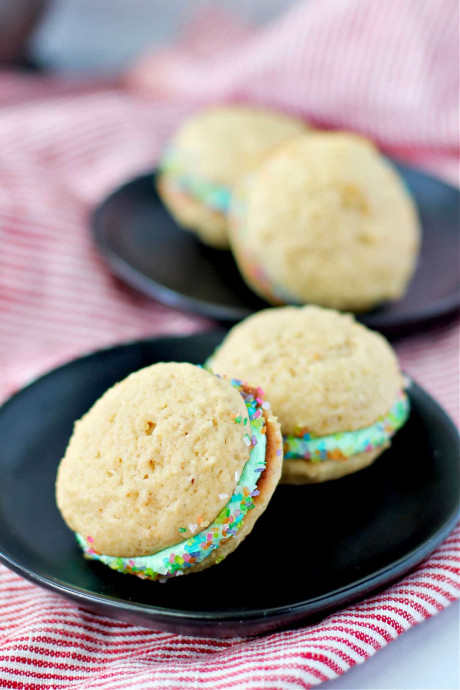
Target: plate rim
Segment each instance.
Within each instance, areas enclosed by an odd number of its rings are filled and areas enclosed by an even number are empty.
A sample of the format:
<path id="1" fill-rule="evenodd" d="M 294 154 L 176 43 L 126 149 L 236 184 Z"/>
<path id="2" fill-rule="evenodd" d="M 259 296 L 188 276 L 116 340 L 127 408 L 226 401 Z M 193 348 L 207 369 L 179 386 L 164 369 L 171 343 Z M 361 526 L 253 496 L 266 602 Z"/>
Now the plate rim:
<path id="1" fill-rule="evenodd" d="M 63 596 L 79 601 L 83 605 L 89 603 L 96 607 L 101 605 L 110 609 L 119 609 L 142 614 L 147 618 L 155 620 L 155 616 L 174 620 L 199 621 L 229 623 L 243 621 L 258 621 L 275 619 L 289 613 L 299 614 L 299 618 L 308 613 L 315 614 L 332 607 L 337 603 L 346 604 L 359 598 L 363 594 L 371 594 L 383 586 L 390 585 L 397 579 L 425 560 L 444 540 L 452 531 L 460 519 L 460 512 L 458 508 L 436 533 L 433 537 L 389 565 L 355 582 L 309 600 L 265 609 L 231 610 L 219 610 L 204 612 L 171 609 L 122 599 L 103 594 L 98 594 L 76 586 L 70 586 L 60 579 L 48 577 L 19 563 L 13 558 L 0 551 L 0 563 L 30 581 Z"/>
<path id="2" fill-rule="evenodd" d="M 158 169 L 154 167 L 126 180 L 115 188 L 93 208 L 90 218 L 90 229 L 93 242 L 107 266 L 119 279 L 150 298 L 177 309 L 184 311 L 189 308 L 193 313 L 220 321 L 235 322 L 254 314 L 255 310 L 216 304 L 178 292 L 166 286 L 137 269 L 115 251 L 107 240 L 107 233 L 102 219 L 106 208 L 114 198 L 131 186 L 150 180 L 154 190 L 154 179 Z M 406 315 L 397 314 L 393 315 L 371 311 L 361 314 L 354 314 L 358 320 L 372 329 L 389 331 L 409 328 L 439 319 L 460 310 L 460 282 L 458 282 L 457 289 L 426 308 L 422 306 Z M 418 176 L 422 176 L 449 188 L 460 197 L 460 190 L 448 182 L 393 157 L 387 157 L 395 166 Z M 272 306 L 267 303 L 266 308 Z"/>
<path id="3" fill-rule="evenodd" d="M 255 312 L 236 307 L 214 304 L 176 291 L 167 287 L 135 268 L 115 251 L 107 240 L 104 224 L 101 218 L 110 202 L 128 187 L 151 179 L 154 190 L 153 179 L 157 172 L 157 167 L 149 171 L 131 178 L 118 186 L 94 208 L 90 219 L 91 233 L 95 245 L 108 267 L 113 271 L 114 275 L 145 295 L 162 303 L 182 311 L 189 307 L 193 313 L 212 319 L 233 322 L 245 318 Z"/>
<path id="4" fill-rule="evenodd" d="M 290 615 L 297 621 L 340 605 L 346 605 L 364 595 L 369 595 L 382 586 L 389 585 L 427 558 L 444 540 L 460 520 L 460 495 L 456 506 L 431 537 L 386 566 L 353 582 L 311 599 L 264 609 L 197 611 L 184 611 L 146 604 L 94 592 L 65 582 L 37 570 L 33 570 L 12 555 L 0 544 L 0 562 L 26 579 L 47 589 L 85 605 L 103 608 L 107 611 L 116 610 L 138 615 L 144 619 L 156 622 L 160 619 L 167 624 L 172 622 L 199 623 L 206 625 L 219 622 L 226 624 L 249 622 L 275 621 Z M 120 350 L 165 341 L 223 337 L 226 329 L 212 329 L 192 334 L 163 336 L 131 340 L 91 351 L 70 360 L 36 378 L 9 397 L 0 407 L 0 413 L 30 388 L 40 385 L 43 380 L 56 375 L 62 370 L 77 366 L 81 361 Z M 452 419 L 440 404 L 421 386 L 411 379 L 411 390 L 426 403 L 433 405 L 460 445 L 460 434 Z M 247 635 L 256 634 L 248 630 Z"/>

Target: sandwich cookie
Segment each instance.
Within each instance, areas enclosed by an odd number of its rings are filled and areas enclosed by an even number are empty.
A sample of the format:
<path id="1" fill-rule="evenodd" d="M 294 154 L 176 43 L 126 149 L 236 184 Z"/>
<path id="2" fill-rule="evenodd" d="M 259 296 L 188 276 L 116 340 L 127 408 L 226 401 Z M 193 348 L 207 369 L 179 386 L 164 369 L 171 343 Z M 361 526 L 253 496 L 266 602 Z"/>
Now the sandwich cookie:
<path id="1" fill-rule="evenodd" d="M 66 523 L 74 533 L 86 557 L 99 561 L 116 570 L 152 580 L 167 578 L 203 569 L 221 561 L 244 539 L 266 507 L 280 477 L 282 461 L 282 440 L 278 423 L 260 392 L 236 380 L 228 381 L 213 375 L 202 368 L 185 363 L 160 363 L 138 371 L 108 390 L 76 424 L 64 457 L 59 466 L 56 488 L 57 504 Z"/>
<path id="2" fill-rule="evenodd" d="M 409 400 L 404 390 L 404 383 L 394 351 L 383 337 L 360 324 L 351 316 L 318 307 L 284 307 L 265 310 L 250 317 L 232 329 L 206 365 L 219 374 L 239 376 L 250 382 L 258 380 L 280 421 L 284 442 L 284 456 L 282 481 L 289 483 L 319 482 L 337 478 L 367 467 L 390 445 L 392 437 L 405 423 L 409 415 Z"/>

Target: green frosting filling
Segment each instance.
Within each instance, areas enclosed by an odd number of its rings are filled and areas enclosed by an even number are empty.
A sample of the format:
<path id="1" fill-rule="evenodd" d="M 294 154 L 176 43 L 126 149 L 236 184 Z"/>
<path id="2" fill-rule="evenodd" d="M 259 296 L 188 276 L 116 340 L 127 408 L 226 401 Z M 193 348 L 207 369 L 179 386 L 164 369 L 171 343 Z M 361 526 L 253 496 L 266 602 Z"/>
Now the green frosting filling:
<path id="1" fill-rule="evenodd" d="M 195 176 L 188 173 L 187 168 L 177 154 L 173 149 L 169 149 L 166 153 L 160 164 L 160 171 L 166 175 L 169 183 L 181 192 L 194 197 L 196 200 L 214 210 L 227 214 L 230 205 L 231 197 L 231 192 L 229 188 Z"/>
<path id="2" fill-rule="evenodd" d="M 306 433 L 298 436 L 288 435 L 284 437 L 284 459 L 305 459 L 311 462 L 319 462 L 329 460 L 341 460 L 346 459 L 356 454 L 370 451 L 385 444 L 408 419 L 410 411 L 409 399 L 405 393 L 401 391 L 396 401 L 388 413 L 371 426 L 353 431 L 343 432 L 319 437 Z"/>
<path id="3" fill-rule="evenodd" d="M 232 380 L 232 385 L 238 389 L 244 399 L 248 413 L 248 418 L 237 417 L 234 422 L 248 427 L 248 432 L 244 437 L 244 443 L 251 448 L 249 459 L 244 467 L 240 478 L 235 475 L 236 487 L 231 498 L 212 523 L 196 535 L 173 546 L 148 556 L 125 558 L 98 554 L 91 545 L 92 541 L 91 537 L 84 538 L 80 533 L 76 535 L 77 540 L 87 557 L 101 562 L 116 570 L 154 580 L 182 574 L 188 568 L 202 561 L 223 543 L 238 532 L 248 511 L 254 508 L 254 497 L 258 495 L 257 486 L 258 480 L 266 465 L 266 437 L 262 430 L 264 426 L 264 418 L 262 412 L 263 401 L 247 392 L 240 380 Z M 197 523 L 188 528 L 199 528 Z M 186 531 L 185 525 L 181 530 Z"/>

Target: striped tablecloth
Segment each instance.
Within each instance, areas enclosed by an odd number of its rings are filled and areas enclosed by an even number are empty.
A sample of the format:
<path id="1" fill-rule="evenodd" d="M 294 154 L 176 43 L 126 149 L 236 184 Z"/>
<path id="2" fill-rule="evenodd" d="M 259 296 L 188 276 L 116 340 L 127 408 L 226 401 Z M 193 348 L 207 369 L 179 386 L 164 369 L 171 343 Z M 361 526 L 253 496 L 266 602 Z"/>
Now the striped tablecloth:
<path id="1" fill-rule="evenodd" d="M 299 4 L 275 24 L 254 33 L 219 13 L 200 15 L 178 46 L 142 59 L 118 86 L 64 84 L 41 77 L 0 73 L 0 394 L 3 398 L 41 372 L 83 352 L 127 339 L 166 333 L 189 333 L 211 326 L 208 321 L 160 305 L 131 291 L 109 275 L 93 248 L 87 231 L 90 208 L 119 182 L 153 165 L 165 140 L 182 118 L 204 103 L 219 100 L 245 100 L 275 106 L 306 116 L 318 125 L 350 128 L 371 135 L 384 149 L 454 181 L 458 171 L 458 85 L 457 2 L 448 0 L 312 0 Z M 366 659 L 410 627 L 443 609 L 460 594 L 458 528 L 426 563 L 383 593 L 327 617 L 321 623 L 252 640 L 209 640 L 149 631 L 95 615 L 31 584 L 0 566 L 0 687 L 36 690 L 48 688 L 211 688 L 265 688 L 273 690 L 310 687 L 333 678 Z M 404 368 L 433 394 L 458 421 L 458 324 L 450 323 L 398 341 L 396 347 Z"/>

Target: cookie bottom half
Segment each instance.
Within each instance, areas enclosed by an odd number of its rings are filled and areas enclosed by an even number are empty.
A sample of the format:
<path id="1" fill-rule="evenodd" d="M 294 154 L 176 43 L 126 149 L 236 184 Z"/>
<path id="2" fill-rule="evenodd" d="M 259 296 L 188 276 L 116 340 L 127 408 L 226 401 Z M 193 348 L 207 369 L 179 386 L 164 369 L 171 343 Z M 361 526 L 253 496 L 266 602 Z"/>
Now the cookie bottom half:
<path id="1" fill-rule="evenodd" d="M 167 177 L 163 175 L 158 178 L 156 184 L 159 194 L 172 216 L 181 226 L 197 235 L 202 242 L 217 249 L 225 250 L 229 248 L 227 229 L 227 218 L 225 214 L 215 209 L 209 208 L 202 202 L 197 200 L 168 181 Z"/>
<path id="2" fill-rule="evenodd" d="M 285 459 L 283 463 L 282 476 L 279 483 L 300 485 L 301 484 L 318 483 L 340 478 L 349 474 L 356 472 L 369 466 L 390 446 L 390 441 L 383 445 L 368 451 L 358 453 L 346 459 L 336 460 L 327 460 L 319 462 L 312 462 L 301 458 L 289 459 Z"/>

